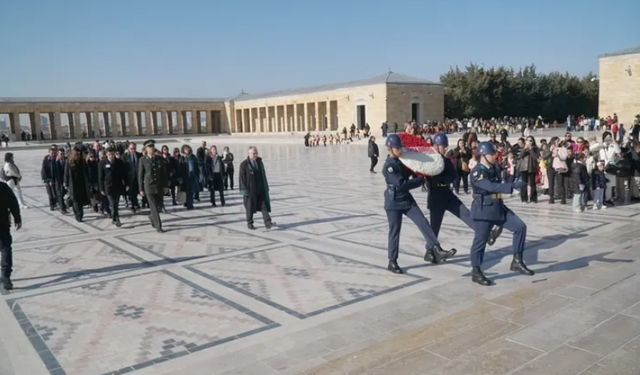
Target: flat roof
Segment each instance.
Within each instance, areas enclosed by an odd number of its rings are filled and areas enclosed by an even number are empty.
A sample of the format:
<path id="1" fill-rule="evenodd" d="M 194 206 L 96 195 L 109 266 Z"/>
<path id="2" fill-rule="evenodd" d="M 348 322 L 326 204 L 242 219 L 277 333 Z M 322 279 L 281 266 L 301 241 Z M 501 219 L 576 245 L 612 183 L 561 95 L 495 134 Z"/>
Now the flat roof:
<path id="1" fill-rule="evenodd" d="M 637 46 L 613 52 L 603 54 L 598 56 L 598 58 L 611 57 L 615 56 L 619 56 L 631 54 L 636 54 L 640 53 L 640 45 L 638 46 Z"/>
<path id="2" fill-rule="evenodd" d="M 383 84 L 403 84 L 426 85 L 441 85 L 440 83 L 393 72 L 389 71 L 387 73 L 366 79 L 322 85 L 303 88 L 282 90 L 270 92 L 253 94 L 242 93 L 232 99 L 236 101 L 241 101 L 267 98 L 299 95 L 325 91 L 330 91 L 347 88 Z"/>
<path id="3" fill-rule="evenodd" d="M 229 98 L 94 98 L 48 97 L 13 97 L 11 98 L 0 98 L 0 104 L 5 103 L 68 103 L 72 102 L 83 103 L 202 103 L 223 102 L 229 100 Z"/>

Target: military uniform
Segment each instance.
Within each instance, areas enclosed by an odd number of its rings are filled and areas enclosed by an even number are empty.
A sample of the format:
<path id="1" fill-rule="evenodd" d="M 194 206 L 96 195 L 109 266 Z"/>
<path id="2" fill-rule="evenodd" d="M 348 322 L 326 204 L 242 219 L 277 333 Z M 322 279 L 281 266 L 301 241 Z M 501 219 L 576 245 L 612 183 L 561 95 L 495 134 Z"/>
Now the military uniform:
<path id="1" fill-rule="evenodd" d="M 470 211 L 471 217 L 474 222 L 475 233 L 470 254 L 470 258 L 473 269 L 472 276 L 474 282 L 483 285 L 491 285 L 491 281 L 486 278 L 480 268 L 482 264 L 487 241 L 494 225 L 500 226 L 505 228 L 513 233 L 513 247 L 514 259 L 511 265 L 511 270 L 528 275 L 533 275 L 533 271 L 529 270 L 523 262 L 522 256 L 526 239 L 527 228 L 523 221 L 512 211 L 506 207 L 502 198 L 502 194 L 511 194 L 514 189 L 523 188 L 522 183 L 502 183 L 499 172 L 492 166 L 479 163 L 471 172 L 471 184 L 473 191 L 473 200 Z M 480 155 L 495 154 L 495 147 L 489 142 L 482 142 L 478 148 Z"/>
<path id="2" fill-rule="evenodd" d="M 169 187 L 168 173 L 165 161 L 154 153 L 149 153 L 139 161 L 138 168 L 138 179 L 140 191 L 143 192 L 149 204 L 150 212 L 150 220 L 153 227 L 159 232 L 163 232 L 162 225 L 159 214 L 164 194 L 164 190 Z M 151 140 L 144 143 L 145 148 L 154 144 Z"/>
<path id="3" fill-rule="evenodd" d="M 395 273 L 404 273 L 398 265 L 397 260 L 399 253 L 399 245 L 402 222 L 402 216 L 406 215 L 414 222 L 426 240 L 426 259 L 428 254 L 439 263 L 456 254 L 456 250 L 446 251 L 442 250 L 436 236 L 409 190 L 421 187 L 424 183 L 424 179 L 420 177 L 410 178 L 412 174 L 402 163 L 398 158 L 389 156 L 386 160 L 383 169 L 383 174 L 386 184 L 384 195 L 384 206 L 389 223 L 388 248 L 389 270 Z M 398 148 L 402 147 L 400 139 L 396 134 L 388 135 L 386 143 L 387 147 Z"/>

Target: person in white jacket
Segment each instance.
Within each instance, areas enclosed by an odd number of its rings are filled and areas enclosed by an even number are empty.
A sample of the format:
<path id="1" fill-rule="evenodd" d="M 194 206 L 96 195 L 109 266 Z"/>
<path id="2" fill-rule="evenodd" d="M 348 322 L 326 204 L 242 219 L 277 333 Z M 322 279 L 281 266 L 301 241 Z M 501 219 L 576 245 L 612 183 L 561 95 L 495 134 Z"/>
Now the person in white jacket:
<path id="1" fill-rule="evenodd" d="M 22 195 L 20 184 L 22 177 L 19 168 L 15 165 L 13 153 L 5 153 L 5 162 L 2 171 L 2 178 L 13 191 L 17 198 L 22 209 L 27 208 Z"/>
<path id="2" fill-rule="evenodd" d="M 598 145 L 599 151 L 599 160 L 605 163 L 605 169 L 609 166 L 615 166 L 620 159 L 621 150 L 618 144 L 614 142 L 610 132 L 605 132 L 603 135 L 603 140 L 602 144 Z M 607 173 L 605 174 L 609 180 L 608 185 L 611 189 L 611 198 L 605 202 L 612 205 L 614 199 L 620 199 L 624 197 L 624 183 L 621 184 L 616 175 Z"/>

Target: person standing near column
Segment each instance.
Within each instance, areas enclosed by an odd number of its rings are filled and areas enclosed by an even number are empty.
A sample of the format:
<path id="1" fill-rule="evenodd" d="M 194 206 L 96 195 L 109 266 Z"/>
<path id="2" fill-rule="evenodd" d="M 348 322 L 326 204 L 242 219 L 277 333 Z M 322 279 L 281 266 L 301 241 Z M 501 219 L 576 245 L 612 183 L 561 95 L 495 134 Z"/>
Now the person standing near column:
<path id="1" fill-rule="evenodd" d="M 112 222 L 116 227 L 120 227 L 121 223 L 119 219 L 119 202 L 120 196 L 124 194 L 126 190 L 127 179 L 126 172 L 126 168 L 123 162 L 115 157 L 115 150 L 109 147 L 106 154 L 106 159 L 100 161 L 98 168 L 98 184 L 100 193 L 108 199 L 112 214 Z"/>
<path id="2" fill-rule="evenodd" d="M 261 211 L 266 229 L 270 229 L 276 225 L 272 220 L 269 213 L 271 212 L 269 193 L 269 188 L 264 167 L 262 160 L 258 155 L 258 149 L 254 146 L 249 146 L 248 157 L 240 164 L 239 175 L 239 186 L 240 192 L 243 198 L 246 214 L 247 225 L 249 229 L 254 230 L 256 229 L 254 225 L 253 216 L 256 212 Z"/>
<path id="3" fill-rule="evenodd" d="M 0 282 L 5 290 L 9 290 L 13 289 L 13 285 L 10 279 L 13 265 L 12 252 L 11 222 L 10 217 L 12 216 L 16 230 L 20 229 L 22 225 L 22 221 L 18 201 L 15 195 L 11 189 L 7 184 L 0 184 L 0 267 L 1 273 L 0 278 Z"/>
<path id="4" fill-rule="evenodd" d="M 159 209 L 164 196 L 168 191 L 168 176 L 165 162 L 161 156 L 156 155 L 155 144 L 154 140 L 149 140 L 144 143 L 146 152 L 146 156 L 139 161 L 138 168 L 138 179 L 140 195 L 146 197 L 149 204 L 150 213 L 149 217 L 152 225 L 158 233 L 164 233 L 159 213 Z"/>
<path id="5" fill-rule="evenodd" d="M 376 143 L 375 142 L 375 137 L 371 136 L 369 140 L 368 149 L 368 155 L 371 161 L 370 168 L 370 173 L 376 173 L 374 169 L 378 162 L 379 154 L 379 149 Z M 382 135 L 385 136 L 387 135 Z"/>
<path id="6" fill-rule="evenodd" d="M 129 143 L 128 148 L 124 155 L 123 159 L 127 173 L 129 190 L 127 192 L 131 209 L 134 214 L 140 210 L 140 206 L 138 200 L 138 192 L 143 189 L 138 188 L 140 183 L 138 180 L 138 170 L 139 162 L 142 157 L 141 153 L 137 152 L 136 148 L 137 148 L 136 144 L 132 142 L 133 143 Z"/>
<path id="7" fill-rule="evenodd" d="M 225 206 L 224 190 L 223 181 L 224 165 L 222 157 L 217 152 L 217 148 L 214 144 L 210 149 L 205 162 L 206 173 L 204 172 L 208 179 L 208 186 L 210 193 L 210 201 L 213 207 L 216 207 L 215 196 L 216 191 L 220 197 L 221 206 Z"/>

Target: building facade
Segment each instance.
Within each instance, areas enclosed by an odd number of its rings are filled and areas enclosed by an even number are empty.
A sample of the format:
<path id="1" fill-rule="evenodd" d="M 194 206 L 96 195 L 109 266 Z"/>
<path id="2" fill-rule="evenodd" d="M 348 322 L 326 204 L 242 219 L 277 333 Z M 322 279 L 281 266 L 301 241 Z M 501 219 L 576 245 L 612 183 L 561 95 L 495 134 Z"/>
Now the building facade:
<path id="1" fill-rule="evenodd" d="M 599 117 L 612 116 L 615 112 L 618 116 L 619 122 L 625 124 L 629 128 L 640 111 L 640 46 L 626 50 L 610 53 L 599 56 Z"/>
<path id="2" fill-rule="evenodd" d="M 213 99 L 31 99 L 6 98 L 0 99 L 0 114 L 8 115 L 11 138 L 20 140 L 24 131 L 40 139 L 69 139 L 166 135 L 205 134 L 321 133 L 336 132 L 353 125 L 362 130 L 368 123 L 373 134 L 380 134 L 382 122 L 402 124 L 409 119 L 420 122 L 444 119 L 444 91 L 441 84 L 392 72 L 369 79 L 314 87 L 259 94 L 241 94 L 233 98 Z M 48 123 L 48 130 L 43 128 L 43 120 Z M 24 118 L 28 119 L 28 125 L 22 123 Z"/>

